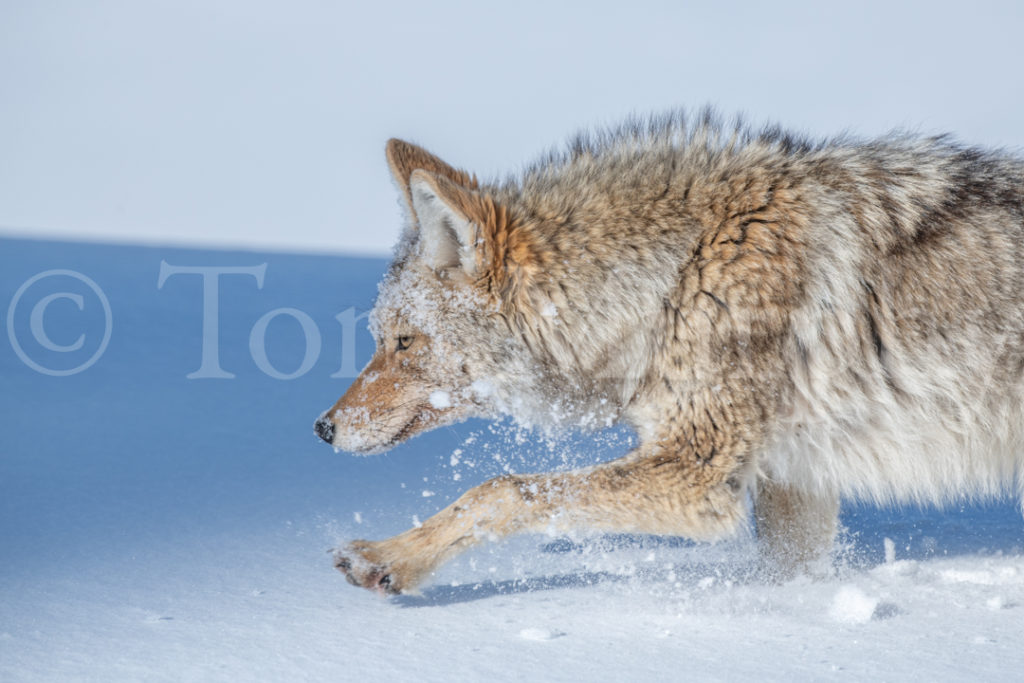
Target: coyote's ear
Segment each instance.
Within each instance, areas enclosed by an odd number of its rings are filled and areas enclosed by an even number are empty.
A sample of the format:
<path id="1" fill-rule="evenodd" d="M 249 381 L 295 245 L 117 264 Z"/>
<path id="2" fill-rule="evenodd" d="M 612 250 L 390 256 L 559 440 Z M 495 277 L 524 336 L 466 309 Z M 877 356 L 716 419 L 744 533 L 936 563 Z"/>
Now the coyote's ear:
<path id="1" fill-rule="evenodd" d="M 467 189 L 476 189 L 478 185 L 475 177 L 463 171 L 456 169 L 420 147 L 398 139 L 390 139 L 386 146 L 386 156 L 390 170 L 401 191 L 414 220 L 418 220 L 419 216 L 415 209 L 411 185 L 411 178 L 414 171 L 423 170 L 447 179 Z"/>
<path id="2" fill-rule="evenodd" d="M 454 183 L 445 177 L 423 170 L 415 170 L 410 177 L 410 192 L 412 208 L 418 219 L 420 232 L 419 241 L 420 256 L 426 264 L 438 271 L 459 267 L 472 277 L 478 275 L 481 266 L 483 242 L 473 207 L 478 198 L 474 192 Z"/>
<path id="3" fill-rule="evenodd" d="M 426 264 L 438 271 L 457 269 L 475 281 L 487 281 L 489 290 L 507 303 L 514 301 L 525 291 L 527 286 L 545 266 L 535 235 L 504 206 L 487 193 L 464 187 L 443 176 L 423 170 L 415 170 L 410 178 L 410 191 L 414 210 L 419 219 L 419 255 Z"/>

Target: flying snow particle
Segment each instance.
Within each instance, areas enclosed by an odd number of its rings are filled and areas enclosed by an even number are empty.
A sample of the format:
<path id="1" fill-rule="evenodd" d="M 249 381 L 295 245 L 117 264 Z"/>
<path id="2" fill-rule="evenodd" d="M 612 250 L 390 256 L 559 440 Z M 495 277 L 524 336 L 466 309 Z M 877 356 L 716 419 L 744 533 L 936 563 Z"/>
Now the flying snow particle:
<path id="1" fill-rule="evenodd" d="M 452 403 L 450 394 L 446 391 L 436 390 L 431 393 L 429 397 L 429 401 L 432 407 L 436 409 L 443 409 L 451 407 Z"/>
<path id="2" fill-rule="evenodd" d="M 477 396 L 484 397 L 488 397 L 494 393 L 494 386 L 491 382 L 482 379 L 478 379 L 471 384 L 470 388 Z M 473 442 L 467 439 L 466 444 L 472 443 Z"/>

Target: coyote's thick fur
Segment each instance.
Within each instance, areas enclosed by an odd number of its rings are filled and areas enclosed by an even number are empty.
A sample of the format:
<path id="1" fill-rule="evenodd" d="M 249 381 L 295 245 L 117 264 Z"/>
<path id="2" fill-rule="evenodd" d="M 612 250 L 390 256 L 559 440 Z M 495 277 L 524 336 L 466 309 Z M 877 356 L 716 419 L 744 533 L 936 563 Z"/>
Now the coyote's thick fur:
<path id="1" fill-rule="evenodd" d="M 336 553 L 336 564 L 353 584 L 394 593 L 414 587 L 442 562 L 481 540 L 523 531 L 582 528 L 715 539 L 742 524 L 749 492 L 765 557 L 786 573 L 806 567 L 831 548 L 840 497 L 942 503 L 963 498 L 1024 493 L 1024 164 L 1016 156 L 966 147 L 945 139 L 895 135 L 870 141 L 809 142 L 778 131 L 723 127 L 709 114 L 692 121 L 676 115 L 573 141 L 565 153 L 550 155 L 515 179 L 486 184 L 409 143 L 391 139 L 386 158 L 408 208 L 409 223 L 370 320 L 377 353 L 341 399 L 317 422 L 317 433 L 342 450 L 380 452 L 426 429 L 476 416 L 510 414 L 523 423 L 599 427 L 621 420 L 636 429 L 640 446 L 619 460 L 577 471 L 499 477 L 474 488 L 416 528 L 380 542 L 356 541 Z"/>

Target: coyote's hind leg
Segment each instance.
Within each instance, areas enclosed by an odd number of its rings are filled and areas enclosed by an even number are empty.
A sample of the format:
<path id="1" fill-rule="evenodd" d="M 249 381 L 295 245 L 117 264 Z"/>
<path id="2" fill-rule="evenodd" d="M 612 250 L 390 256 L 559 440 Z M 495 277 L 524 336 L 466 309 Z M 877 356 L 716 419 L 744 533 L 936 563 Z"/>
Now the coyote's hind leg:
<path id="1" fill-rule="evenodd" d="M 760 552 L 765 570 L 775 579 L 787 579 L 799 573 L 819 573 L 824 571 L 836 534 L 839 505 L 838 495 L 830 492 L 810 493 L 784 484 L 760 479 L 754 506 Z"/>

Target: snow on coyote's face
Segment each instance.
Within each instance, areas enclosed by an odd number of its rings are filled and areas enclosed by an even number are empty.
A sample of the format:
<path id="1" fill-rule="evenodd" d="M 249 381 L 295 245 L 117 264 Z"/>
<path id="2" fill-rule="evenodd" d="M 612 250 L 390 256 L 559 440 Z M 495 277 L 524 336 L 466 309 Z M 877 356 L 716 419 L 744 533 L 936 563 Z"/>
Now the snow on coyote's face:
<path id="1" fill-rule="evenodd" d="M 492 206 L 482 206 L 473 190 L 476 183 L 419 148 L 393 139 L 388 146 L 388 159 L 396 181 L 404 193 L 411 219 L 393 263 L 380 288 L 369 326 L 378 346 L 371 361 L 337 403 L 317 420 L 316 432 L 336 448 L 363 454 L 381 452 L 425 430 L 473 417 L 496 413 L 494 384 L 517 365 L 508 359 L 523 350 L 502 320 L 489 261 L 493 253 L 485 232 L 494 231 L 505 217 Z"/>
<path id="2" fill-rule="evenodd" d="M 463 346 L 481 325 L 480 307 L 470 288 L 452 278 L 446 280 L 415 256 L 395 266 L 381 285 L 379 298 L 370 318 L 370 328 L 378 346 L 373 358 L 343 396 L 317 423 L 317 432 L 335 447 L 351 452 L 368 454 L 383 451 L 423 431 L 482 413 L 487 391 L 484 382 L 474 382 L 469 371 L 474 362 Z"/>

